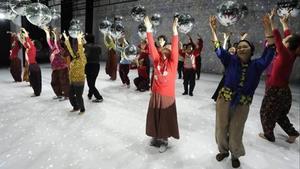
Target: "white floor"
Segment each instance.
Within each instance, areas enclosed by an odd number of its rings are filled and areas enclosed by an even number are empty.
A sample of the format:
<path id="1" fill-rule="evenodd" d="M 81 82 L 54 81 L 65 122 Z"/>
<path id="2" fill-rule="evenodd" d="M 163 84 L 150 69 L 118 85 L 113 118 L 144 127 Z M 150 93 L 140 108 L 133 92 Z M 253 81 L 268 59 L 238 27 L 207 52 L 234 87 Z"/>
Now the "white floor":
<path id="1" fill-rule="evenodd" d="M 109 81 L 102 63 L 101 71 L 96 84 L 105 101 L 101 103 L 91 103 L 87 98 L 87 86 L 85 86 L 84 100 L 87 112 L 81 116 L 69 112 L 71 108 L 69 101 L 60 102 L 52 99 L 54 94 L 50 85 L 51 70 L 49 65 L 42 65 L 43 90 L 40 97 L 30 97 L 34 92 L 27 82 L 13 83 L 8 69 L 0 69 L 0 169 L 44 169 L 48 168 L 63 169 L 135 169 L 156 169 L 160 168 L 171 169 L 222 169 L 231 168 L 230 158 L 219 163 L 215 159 L 217 148 L 214 137 L 215 113 L 215 104 L 210 98 L 222 76 L 207 74 L 202 74 L 200 80 L 196 82 L 194 97 L 182 96 L 183 89 L 182 80 L 177 80 L 176 96 L 180 136 L 179 140 L 170 139 L 169 143 L 170 147 L 167 152 L 160 154 L 156 148 L 148 146 L 150 138 L 145 135 L 145 123 L 148 104 L 150 96 L 150 92 L 141 93 L 136 91 L 133 82 L 130 89 L 122 88 L 119 76 L 116 82 Z M 286 135 L 277 125 L 275 130 L 276 136 L 276 143 L 271 143 L 259 138 L 257 134 L 261 131 L 259 111 L 264 91 L 264 84 L 262 81 L 256 92 L 244 132 L 244 143 L 247 155 L 241 158 L 241 168 L 246 169 L 299 169 L 299 156 L 300 152 L 299 139 L 293 144 L 285 143 Z M 292 86 L 293 101 L 289 116 L 296 129 L 299 130 L 300 94 L 300 86 Z M 136 69 L 130 72 L 131 83 L 136 76 Z"/>

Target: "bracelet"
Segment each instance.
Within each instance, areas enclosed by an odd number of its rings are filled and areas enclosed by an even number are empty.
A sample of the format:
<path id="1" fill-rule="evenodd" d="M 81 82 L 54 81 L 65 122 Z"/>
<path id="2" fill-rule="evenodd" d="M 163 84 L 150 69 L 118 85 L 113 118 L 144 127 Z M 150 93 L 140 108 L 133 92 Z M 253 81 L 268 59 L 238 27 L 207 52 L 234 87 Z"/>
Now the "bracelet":
<path id="1" fill-rule="evenodd" d="M 272 35 L 268 35 L 270 36 L 266 36 L 266 38 L 274 38 L 274 36 Z"/>

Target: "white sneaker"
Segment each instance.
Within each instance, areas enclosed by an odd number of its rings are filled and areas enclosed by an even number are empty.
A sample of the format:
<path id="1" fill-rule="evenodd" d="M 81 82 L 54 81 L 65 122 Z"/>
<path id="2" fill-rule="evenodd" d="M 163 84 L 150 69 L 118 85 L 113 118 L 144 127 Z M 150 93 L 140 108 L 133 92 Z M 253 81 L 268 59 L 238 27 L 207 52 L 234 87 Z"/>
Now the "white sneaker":
<path id="1" fill-rule="evenodd" d="M 166 151 L 167 149 L 167 145 L 165 144 L 161 144 L 159 148 L 159 152 L 162 153 Z"/>

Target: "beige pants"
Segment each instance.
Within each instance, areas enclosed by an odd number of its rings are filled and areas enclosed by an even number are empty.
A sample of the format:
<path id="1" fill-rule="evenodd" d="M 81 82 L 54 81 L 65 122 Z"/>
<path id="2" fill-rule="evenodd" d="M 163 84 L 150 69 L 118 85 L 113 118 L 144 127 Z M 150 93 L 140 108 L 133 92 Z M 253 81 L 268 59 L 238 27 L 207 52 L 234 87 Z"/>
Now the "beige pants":
<path id="1" fill-rule="evenodd" d="M 25 61 L 25 66 L 23 70 L 24 70 L 23 75 L 23 81 L 29 82 L 29 65 L 27 61 Z"/>
<path id="2" fill-rule="evenodd" d="M 237 105 L 234 109 L 230 109 L 230 102 L 226 102 L 223 97 L 219 95 L 216 105 L 216 129 L 215 133 L 216 141 L 218 145 L 219 152 L 222 153 L 227 153 L 229 150 L 233 156 L 237 158 L 246 154 L 245 153 L 244 147 L 242 141 L 243 132 L 245 123 L 247 119 L 249 111 L 249 105 Z"/>

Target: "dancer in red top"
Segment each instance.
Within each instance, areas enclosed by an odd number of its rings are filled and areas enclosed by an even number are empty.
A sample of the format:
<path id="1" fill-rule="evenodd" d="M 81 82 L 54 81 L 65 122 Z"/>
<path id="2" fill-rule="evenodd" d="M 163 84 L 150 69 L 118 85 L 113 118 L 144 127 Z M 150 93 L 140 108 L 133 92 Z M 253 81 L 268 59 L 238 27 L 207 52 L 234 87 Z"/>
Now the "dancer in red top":
<path id="1" fill-rule="evenodd" d="M 177 120 L 177 116 L 175 96 L 175 82 L 177 70 L 178 58 L 179 53 L 178 48 L 178 31 L 177 33 L 178 18 L 175 18 L 173 24 L 173 30 L 172 45 L 167 45 L 159 51 L 156 49 L 151 29 L 152 31 L 152 25 L 148 17 L 145 17 L 144 23 L 147 29 L 147 37 L 149 48 L 149 52 L 151 57 L 152 57 L 154 69 L 154 77 L 153 81 L 151 98 L 150 98 L 147 116 L 146 127 L 146 134 L 152 137 L 151 145 L 159 147 L 159 152 L 165 152 L 167 148 L 168 142 L 168 137 L 173 137 L 179 140 L 179 133 Z"/>
<path id="2" fill-rule="evenodd" d="M 139 45 L 140 51 L 138 57 L 135 62 L 131 68 L 135 68 L 138 69 L 138 77 L 134 79 L 134 83 L 136 86 L 138 91 L 145 92 L 143 91 L 149 90 L 150 86 L 149 85 L 150 79 L 149 81 L 150 65 L 149 52 L 147 42 L 146 40 L 142 40 L 140 46 Z"/>
<path id="3" fill-rule="evenodd" d="M 41 71 L 39 66 L 36 61 L 36 48 L 33 42 L 30 38 L 28 32 L 23 28 L 21 28 L 20 36 L 20 40 L 23 45 L 26 49 L 25 53 L 26 61 L 28 62 L 29 66 L 29 78 L 30 84 L 32 87 L 34 91 L 34 96 L 39 96 L 41 92 L 42 87 L 41 80 Z"/>
<path id="4" fill-rule="evenodd" d="M 180 55 L 183 56 L 184 60 L 183 65 L 184 69 L 183 74 L 184 83 L 183 81 L 184 87 L 184 91 L 183 95 L 187 95 L 188 94 L 191 96 L 193 96 L 193 91 L 195 86 L 196 70 L 196 58 L 199 57 L 200 57 L 199 50 L 195 49 L 195 44 L 194 46 L 192 42 L 188 44 L 186 50 L 180 50 Z"/>
<path id="5" fill-rule="evenodd" d="M 276 48 L 277 50 L 277 54 L 273 60 L 270 67 L 271 68 L 269 76 L 266 83 L 266 90 L 264 98 L 261 107 L 260 111 L 261 121 L 263 129 L 263 133 L 260 133 L 259 136 L 271 142 L 275 142 L 274 130 L 276 123 L 289 135 L 287 142 L 294 143 L 297 137 L 299 137 L 299 132 L 295 130 L 289 119 L 287 115 L 289 112 L 292 102 L 292 98 L 291 91 L 289 87 L 289 78 L 292 71 L 294 62 L 295 62 L 296 58 L 300 56 L 300 35 L 292 34 L 288 26 L 288 17 L 283 17 L 279 19 L 283 27 L 285 35 L 284 39 L 282 39 L 279 31 L 274 25 L 273 17 L 272 18 L 272 25 Z M 275 10 L 272 10 L 273 15 L 276 13 Z"/>
<path id="6" fill-rule="evenodd" d="M 11 35 L 11 45 L 10 56 L 9 58 L 11 62 L 10 67 L 10 71 L 13 78 L 15 82 L 22 82 L 22 68 L 21 61 L 18 57 L 18 54 L 21 47 L 17 36 L 16 33 L 10 32 L 6 32 Z"/>

